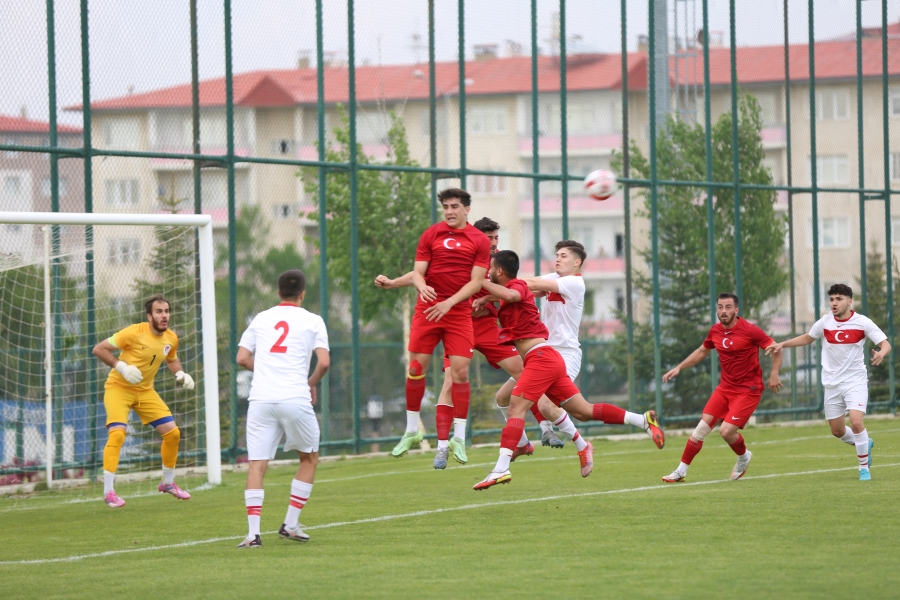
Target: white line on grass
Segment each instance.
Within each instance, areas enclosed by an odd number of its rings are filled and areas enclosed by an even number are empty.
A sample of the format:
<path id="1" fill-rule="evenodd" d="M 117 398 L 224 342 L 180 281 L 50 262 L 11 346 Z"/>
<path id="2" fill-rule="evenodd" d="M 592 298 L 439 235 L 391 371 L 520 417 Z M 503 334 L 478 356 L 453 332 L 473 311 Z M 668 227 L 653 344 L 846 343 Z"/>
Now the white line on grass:
<path id="1" fill-rule="evenodd" d="M 730 478 L 713 480 L 687 483 L 655 485 L 611 490 L 576 493 L 511 500 L 505 500 L 434 509 L 348 521 L 342 521 L 306 527 L 303 530 L 308 531 L 353 525 L 359 525 L 459 511 L 567 499 L 670 489 L 682 489 L 688 487 L 730 482 Z M 0 566 L 13 565 L 23 565 L 73 562 L 93 558 L 101 558 L 123 554 L 180 548 L 243 539 L 243 536 L 228 536 L 141 548 L 113 550 L 103 552 L 46 559 L 39 559 L 0 561 Z M 777 473 L 745 477 L 744 481 L 830 473 L 859 469 L 855 466 L 786 473 Z M 900 466 L 900 462 L 891 464 L 879 465 L 879 469 Z M 276 530 L 262 533 L 268 535 L 277 534 Z"/>

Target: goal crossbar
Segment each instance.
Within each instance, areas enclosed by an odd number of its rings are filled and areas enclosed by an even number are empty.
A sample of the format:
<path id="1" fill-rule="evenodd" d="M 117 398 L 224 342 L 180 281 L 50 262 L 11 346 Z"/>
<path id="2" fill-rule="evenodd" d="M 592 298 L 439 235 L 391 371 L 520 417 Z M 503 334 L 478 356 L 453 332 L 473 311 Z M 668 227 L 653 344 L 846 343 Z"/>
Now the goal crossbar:
<path id="1" fill-rule="evenodd" d="M 184 214 L 72 213 L 50 212 L 0 212 L 0 223 L 28 225 L 82 225 L 181 226 L 196 227 L 198 231 L 200 279 L 200 293 L 203 306 L 201 312 L 202 346 L 204 361 L 204 400 L 205 414 L 207 479 L 210 484 L 221 484 L 221 462 L 217 352 L 212 219 L 210 215 Z M 49 374 L 50 365 L 48 360 L 47 370 Z"/>

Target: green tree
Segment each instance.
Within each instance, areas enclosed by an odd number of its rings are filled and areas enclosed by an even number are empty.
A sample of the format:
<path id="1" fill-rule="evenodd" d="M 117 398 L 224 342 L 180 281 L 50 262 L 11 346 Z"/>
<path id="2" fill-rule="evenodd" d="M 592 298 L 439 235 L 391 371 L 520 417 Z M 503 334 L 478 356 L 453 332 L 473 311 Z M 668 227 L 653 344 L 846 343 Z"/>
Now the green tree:
<path id="1" fill-rule="evenodd" d="M 431 225 L 429 192 L 430 177 L 425 173 L 361 171 L 357 171 L 358 234 L 359 245 L 358 266 L 360 285 L 368 287 L 379 273 L 396 276 L 412 269 L 419 235 Z M 350 178 L 348 172 L 329 173 L 327 193 L 328 274 L 340 292 L 351 294 L 350 209 Z M 363 322 L 370 322 L 381 317 L 396 317 L 399 311 L 408 316 L 414 291 L 411 287 L 398 293 L 360 293 L 360 306 Z M 404 123 L 391 111 L 390 116 L 391 126 L 387 134 L 388 156 L 379 163 L 388 166 L 420 166 L 411 158 Z M 333 130 L 336 145 L 326 150 L 326 161 L 347 162 L 350 156 L 349 120 L 342 109 L 338 126 Z M 313 168 L 300 171 L 307 192 L 316 195 L 318 191 L 318 170 Z M 363 152 L 361 145 L 357 144 L 357 163 L 371 164 L 375 161 Z M 311 213 L 309 219 L 318 220 L 318 213 Z"/>
<path id="2" fill-rule="evenodd" d="M 661 186 L 658 195 L 658 224 L 662 362 L 664 370 L 676 365 L 701 344 L 709 326 L 709 273 L 707 257 L 706 187 Z M 783 260 L 785 220 L 774 211 L 776 194 L 771 191 L 743 189 L 741 195 L 742 283 L 741 314 L 747 318 L 764 321 L 766 301 L 777 297 L 786 287 L 789 278 Z M 660 180 L 705 181 L 705 132 L 701 126 L 688 124 L 670 117 L 657 137 L 657 173 Z M 743 183 L 771 185 L 773 176 L 763 164 L 760 107 L 755 97 L 744 93 L 739 100 L 738 150 L 740 157 L 739 179 Z M 719 292 L 735 290 L 735 233 L 733 221 L 733 196 L 730 190 L 721 188 L 714 202 L 714 224 L 716 288 Z M 710 388 L 709 360 L 679 375 L 666 398 L 667 409 L 676 412 L 695 412 L 702 407 Z M 733 180 L 731 114 L 726 112 L 712 126 L 713 181 L 724 182 Z M 652 323 L 635 323 L 636 377 L 649 383 L 654 380 Z M 648 157 L 632 142 L 631 167 L 637 177 L 649 177 L 650 167 Z M 626 338 L 624 333 L 615 336 L 615 350 L 610 355 L 621 375 L 627 372 Z M 650 273 L 636 272 L 635 287 L 646 297 L 653 296 Z M 637 252 L 652 270 L 652 256 L 648 246 Z M 643 216 L 650 217 L 650 196 L 645 190 Z"/>

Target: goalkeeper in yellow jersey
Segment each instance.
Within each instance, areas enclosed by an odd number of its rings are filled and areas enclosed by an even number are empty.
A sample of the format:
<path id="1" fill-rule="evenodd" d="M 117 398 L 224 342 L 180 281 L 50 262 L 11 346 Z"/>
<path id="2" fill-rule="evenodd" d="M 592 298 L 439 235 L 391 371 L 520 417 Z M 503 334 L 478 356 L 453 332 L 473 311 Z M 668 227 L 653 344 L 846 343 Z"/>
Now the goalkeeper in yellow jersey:
<path id="1" fill-rule="evenodd" d="M 161 295 L 155 295 L 145 303 L 147 322 L 126 327 L 94 347 L 93 352 L 102 362 L 113 368 L 105 384 L 104 404 L 107 417 L 108 440 L 104 450 L 104 501 L 112 508 L 122 507 L 126 503 L 114 492 L 114 479 L 125 437 L 129 411 L 134 410 L 143 423 L 155 427 L 162 437 L 161 454 L 163 469 L 163 480 L 157 488 L 161 493 L 169 493 L 182 501 L 191 497 L 174 483 L 174 475 L 180 439 L 180 432 L 169 409 L 153 387 L 155 376 L 163 361 L 184 389 L 191 390 L 194 386 L 194 380 L 183 371 L 176 353 L 178 342 L 177 335 L 168 328 L 170 316 L 170 303 Z M 118 358 L 113 354 L 115 350 L 120 352 Z"/>

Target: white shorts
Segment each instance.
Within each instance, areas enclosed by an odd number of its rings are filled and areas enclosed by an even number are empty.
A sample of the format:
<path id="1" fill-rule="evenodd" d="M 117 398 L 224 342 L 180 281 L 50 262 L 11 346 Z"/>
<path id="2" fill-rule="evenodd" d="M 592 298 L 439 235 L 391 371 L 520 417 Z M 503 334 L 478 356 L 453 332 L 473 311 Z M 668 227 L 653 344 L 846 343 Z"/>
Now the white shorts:
<path id="1" fill-rule="evenodd" d="M 580 372 L 582 361 L 582 353 L 580 349 L 576 350 L 567 348 L 561 349 L 556 349 L 563 358 L 566 365 L 567 374 L 574 384 L 575 383 Z"/>
<path id="2" fill-rule="evenodd" d="M 867 382 L 861 382 L 838 387 L 824 387 L 824 412 L 826 420 L 836 419 L 845 416 L 849 410 L 856 410 L 865 413 L 867 408 L 868 396 Z"/>
<path id="3" fill-rule="evenodd" d="M 247 418 L 247 447 L 249 460 L 273 460 L 283 435 L 286 439 L 283 447 L 285 451 L 295 450 L 305 453 L 318 452 L 320 433 L 319 425 L 311 405 L 287 403 L 272 403 L 250 402 Z"/>

